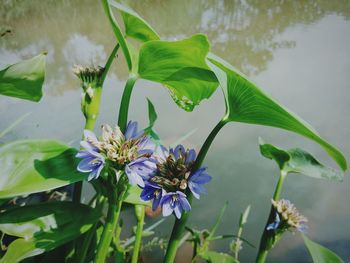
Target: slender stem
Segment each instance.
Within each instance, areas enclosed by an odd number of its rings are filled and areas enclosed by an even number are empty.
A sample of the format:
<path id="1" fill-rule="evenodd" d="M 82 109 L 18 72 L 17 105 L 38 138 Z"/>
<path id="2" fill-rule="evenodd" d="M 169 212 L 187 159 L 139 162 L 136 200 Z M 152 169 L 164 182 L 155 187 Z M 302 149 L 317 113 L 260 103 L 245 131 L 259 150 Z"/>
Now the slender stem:
<path id="1" fill-rule="evenodd" d="M 116 194 L 112 194 L 109 198 L 109 204 L 107 216 L 106 223 L 104 227 L 100 241 L 98 245 L 96 254 L 94 262 L 97 263 L 103 263 L 107 260 L 106 259 L 108 252 L 108 250 L 114 234 L 119 218 L 123 201 L 123 198 L 126 191 L 126 189 L 120 193 L 120 194 L 118 198 L 112 197 Z"/>
<path id="2" fill-rule="evenodd" d="M 243 230 L 243 225 L 240 225 L 237 233 L 236 244 L 236 246 L 234 252 L 234 257 L 238 262 L 238 256 L 240 248 L 240 244 L 241 238 L 240 240 Z"/>
<path id="3" fill-rule="evenodd" d="M 164 261 L 166 263 L 170 263 L 174 262 L 179 243 L 183 234 L 189 216 L 189 212 L 185 212 L 180 219 L 176 219 L 175 223 L 173 227 L 171 235 L 167 249 Z M 211 145 L 214 139 L 223 126 L 227 123 L 227 120 L 224 118 L 216 125 L 209 135 L 201 148 L 195 163 L 193 170 L 200 168 Z M 187 199 L 191 205 L 192 199 L 192 195 L 190 191 L 187 191 Z"/>
<path id="4" fill-rule="evenodd" d="M 133 88 L 137 79 L 135 76 L 130 76 L 125 85 L 125 86 L 122 97 L 119 111 L 118 124 L 118 125 L 123 133 L 124 132 L 126 128 L 128 117 L 128 113 L 130 101 L 131 96 Z"/>
<path id="5" fill-rule="evenodd" d="M 137 225 L 135 241 L 133 253 L 132 258 L 132 263 L 138 263 L 139 253 L 142 241 L 142 237 L 144 221 L 145 213 L 145 207 L 142 205 L 135 205 L 135 212 L 137 220 Z"/>
<path id="6" fill-rule="evenodd" d="M 267 231 L 267 227 L 270 223 L 274 221 L 275 217 L 275 209 L 272 205 L 270 211 L 270 213 L 266 225 L 265 223 L 264 231 L 262 235 L 260 243 L 259 250 L 256 261 L 258 263 L 264 263 L 266 259 L 268 252 L 273 246 L 276 242 L 274 238 L 274 233 L 271 231 Z M 286 177 L 287 173 L 281 171 L 278 182 L 276 186 L 273 198 L 275 201 L 279 200 L 284 181 Z"/>
<path id="7" fill-rule="evenodd" d="M 110 6 L 108 2 L 108 0 L 102 0 L 102 4 L 105 12 L 112 27 L 114 33 L 117 39 L 120 44 L 121 48 L 123 51 L 125 58 L 126 59 L 129 71 L 133 70 L 132 69 L 132 62 L 130 52 L 127 44 L 125 39 L 117 22 L 115 19 Z"/>

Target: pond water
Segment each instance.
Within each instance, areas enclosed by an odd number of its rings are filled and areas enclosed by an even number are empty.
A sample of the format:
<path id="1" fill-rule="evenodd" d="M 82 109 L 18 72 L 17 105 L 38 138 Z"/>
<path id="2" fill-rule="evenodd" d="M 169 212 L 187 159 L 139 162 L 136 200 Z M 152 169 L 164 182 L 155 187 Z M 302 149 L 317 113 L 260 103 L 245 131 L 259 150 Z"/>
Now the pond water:
<path id="1" fill-rule="evenodd" d="M 350 153 L 350 102 L 350 1 L 258 1 L 140 0 L 127 2 L 153 26 L 164 39 L 175 40 L 200 32 L 208 35 L 214 52 L 223 57 L 247 75 L 283 104 L 312 124 L 320 134 L 342 150 L 349 159 Z M 80 93 L 79 80 L 70 72 L 74 63 L 103 65 L 116 41 L 99 2 L 94 0 L 76 1 L 38 1 L 21 1 L 1 0 L 0 27 L 2 32 L 7 29 L 11 31 L 0 38 L 0 67 L 48 50 L 46 81 L 43 100 L 35 103 L 0 96 L 0 131 L 25 113 L 30 112 L 29 116 L 2 140 L 7 141 L 25 138 L 55 138 L 78 146 L 84 122 L 80 109 Z M 299 136 L 274 128 L 233 123 L 226 126 L 216 139 L 205 161 L 214 180 L 208 187 L 208 195 L 193 203 L 193 211 L 189 224 L 196 228 L 208 228 L 214 223 L 216 216 L 226 200 L 230 203 L 218 232 L 224 234 L 236 232 L 240 213 L 250 203 L 251 213 L 242 236 L 257 246 L 269 211 L 271 197 L 277 180 L 278 170 L 276 164 L 260 156 L 258 145 L 258 136 L 283 148 L 302 147 L 330 165 L 336 166 L 319 146 Z M 309 178 L 298 175 L 289 175 L 281 195 L 291 200 L 310 221 L 308 235 L 338 253 L 346 262 L 350 262 L 350 205 L 350 179 L 346 177 L 343 183 L 333 183 Z M 158 112 L 157 130 L 167 144 L 173 143 L 180 137 L 192 132 L 185 142 L 188 147 L 200 148 L 207 135 L 224 113 L 223 97 L 219 89 L 209 101 L 203 101 L 192 113 L 186 113 L 175 105 L 166 90 L 159 85 L 148 81 L 139 81 L 134 90 L 131 106 L 130 119 L 137 120 L 143 125 L 147 125 L 147 97 L 152 100 Z M 122 90 L 127 74 L 124 58 L 120 54 L 107 78 L 97 127 L 103 123 L 115 123 Z M 311 262 L 298 234 L 286 234 L 269 256 L 269 262 Z M 242 262 L 253 262 L 257 250 L 245 245 L 240 255 Z M 173 218 L 168 220 L 158 231 L 163 237 L 168 236 Z M 212 244 L 213 249 L 228 252 L 228 241 L 221 241 Z M 178 262 L 186 262 L 191 250 L 188 246 L 184 246 Z M 85 188 L 85 195 L 89 197 L 91 189 Z M 154 263 L 162 258 L 159 252 L 157 258 L 153 257 Z"/>

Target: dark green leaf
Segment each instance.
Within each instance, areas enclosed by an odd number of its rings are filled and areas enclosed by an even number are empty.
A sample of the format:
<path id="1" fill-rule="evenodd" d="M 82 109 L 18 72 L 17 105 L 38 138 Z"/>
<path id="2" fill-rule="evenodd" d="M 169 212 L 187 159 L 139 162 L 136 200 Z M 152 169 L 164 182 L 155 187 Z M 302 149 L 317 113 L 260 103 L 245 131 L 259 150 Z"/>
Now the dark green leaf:
<path id="1" fill-rule="evenodd" d="M 143 42 L 146 42 L 152 40 L 158 40 L 159 38 L 158 34 L 155 31 L 150 25 L 133 10 L 130 8 L 115 1 L 111 0 L 109 2 L 111 6 L 115 7 L 116 8 L 120 11 L 124 24 L 126 37 L 127 36 L 134 38 Z"/>
<path id="2" fill-rule="evenodd" d="M 236 260 L 231 256 L 227 254 L 213 251 L 206 251 L 198 255 L 200 256 L 200 257 L 210 263 L 238 263 L 238 261 Z"/>
<path id="3" fill-rule="evenodd" d="M 147 134 L 156 141 L 160 141 L 160 138 L 156 131 L 153 128 L 154 125 L 156 120 L 157 120 L 157 112 L 156 114 L 155 108 L 152 102 L 147 98 L 148 104 L 149 125 L 145 130 L 144 130 L 146 134 Z"/>
<path id="4" fill-rule="evenodd" d="M 6 198 L 49 190 L 67 185 L 76 182 L 84 180 L 88 174 L 79 173 L 76 168 L 79 160 L 75 158 L 77 151 L 64 144 L 57 141 L 49 140 L 24 140 L 6 144 L 0 147 L 0 166 L 2 170 L 0 180 L 0 199 Z"/>
<path id="5" fill-rule="evenodd" d="M 36 102 L 40 100 L 42 96 L 42 88 L 45 76 L 45 64 L 46 54 L 41 54 L 39 55 L 27 60 L 24 60 L 15 64 L 11 65 L 4 69 L 0 71 L 0 94 L 13 97 L 34 101 Z"/>
<path id="6" fill-rule="evenodd" d="M 340 257 L 330 250 L 322 246 L 311 240 L 307 237 L 304 235 L 302 235 L 304 240 L 304 242 L 312 258 L 314 263 L 344 263 L 344 262 Z"/>
<path id="7" fill-rule="evenodd" d="M 210 48 L 208 40 L 205 35 L 198 34 L 186 39 L 175 41 L 150 41 L 143 44 L 140 50 L 138 73 L 142 78 L 160 83 L 166 86 L 169 90 L 171 95 L 177 104 L 185 110 L 190 111 L 204 99 L 209 98 L 217 88 L 218 84 L 217 80 L 214 74 L 208 67 L 205 61 L 205 58 Z"/>
<path id="8" fill-rule="evenodd" d="M 286 173 L 300 173 L 312 177 L 320 179 L 326 179 L 339 181 L 343 181 L 343 173 L 332 168 L 325 166 L 316 160 L 312 155 L 305 151 L 301 149 L 297 148 L 293 149 L 285 150 L 280 149 L 270 144 L 265 144 L 263 140 L 259 137 L 260 150 L 263 156 L 276 161 L 282 171 Z"/>
<path id="9" fill-rule="evenodd" d="M 74 204 L 70 202 L 62 202 L 58 203 L 50 203 L 31 205 L 24 207 L 16 208 L 10 211 L 6 212 L 0 216 L 2 230 L 9 230 L 9 224 L 14 224 L 10 233 L 21 231 L 18 227 L 25 229 L 26 235 L 22 234 L 25 238 L 20 238 L 11 243 L 5 255 L 0 262 L 18 262 L 22 259 L 40 254 L 53 249 L 72 240 L 88 230 L 100 217 L 100 212 L 85 205 L 79 204 Z M 36 215 L 40 218 L 35 218 Z M 8 224 L 5 228 L 3 226 Z"/>
<path id="10" fill-rule="evenodd" d="M 225 61 L 211 53 L 208 57 L 208 63 L 216 75 L 224 92 L 227 110 L 225 120 L 276 127 L 294 132 L 304 136 L 320 144 L 345 172 L 347 168 L 347 163 L 342 153 L 323 139 L 317 133 L 312 127 L 299 117 L 284 107 L 260 89 L 252 82 L 246 78 L 243 74 L 238 72 L 235 68 Z"/>

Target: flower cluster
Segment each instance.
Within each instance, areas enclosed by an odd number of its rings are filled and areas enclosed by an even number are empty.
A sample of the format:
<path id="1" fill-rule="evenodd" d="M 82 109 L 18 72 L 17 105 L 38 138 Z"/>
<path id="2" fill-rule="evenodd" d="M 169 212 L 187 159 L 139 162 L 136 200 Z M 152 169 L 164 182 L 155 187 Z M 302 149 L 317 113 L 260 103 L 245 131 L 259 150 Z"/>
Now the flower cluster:
<path id="1" fill-rule="evenodd" d="M 175 149 L 171 149 L 167 150 L 164 146 L 159 146 L 154 154 L 157 169 L 155 171 L 145 182 L 145 186 L 141 194 L 141 199 L 145 201 L 153 200 L 152 209 L 154 210 L 158 209 L 159 204 L 162 208 L 163 216 L 168 216 L 174 212 L 177 218 L 180 218 L 183 211 L 189 211 L 191 207 L 188 201 L 185 193 L 188 188 L 195 197 L 199 199 L 201 193 L 207 193 L 203 185 L 209 182 L 212 178 L 207 174 L 205 173 L 206 167 L 193 171 L 196 154 L 193 149 L 185 150 L 182 145 L 178 145 Z"/>
<path id="2" fill-rule="evenodd" d="M 156 165 L 154 161 L 151 157 L 155 149 L 155 145 L 148 136 L 144 135 L 143 131 L 138 131 L 137 124 L 136 122 L 129 122 L 126 129 L 125 134 L 123 134 L 118 126 L 113 129 L 108 125 L 103 125 L 101 140 L 99 140 L 93 132 L 86 130 L 84 132 L 84 136 L 85 140 L 80 143 L 83 149 L 78 152 L 77 157 L 82 159 L 79 164 L 77 169 L 82 172 L 90 172 L 88 179 L 89 180 L 98 178 L 102 170 L 106 166 L 106 162 L 110 168 L 116 171 L 117 176 L 120 174 L 119 171 L 125 171 L 130 183 L 133 185 L 137 185 L 144 187 L 144 180 L 146 180 L 153 174 L 156 169 Z"/>
<path id="3" fill-rule="evenodd" d="M 301 232 L 305 232 L 307 229 L 306 223 L 308 222 L 307 218 L 300 214 L 296 208 L 289 200 L 282 199 L 278 201 L 276 201 L 272 200 L 272 204 L 276 211 L 276 216 L 274 222 L 273 222 L 267 226 L 267 230 L 280 230 L 283 232 L 286 230 L 292 230 L 296 229 Z"/>

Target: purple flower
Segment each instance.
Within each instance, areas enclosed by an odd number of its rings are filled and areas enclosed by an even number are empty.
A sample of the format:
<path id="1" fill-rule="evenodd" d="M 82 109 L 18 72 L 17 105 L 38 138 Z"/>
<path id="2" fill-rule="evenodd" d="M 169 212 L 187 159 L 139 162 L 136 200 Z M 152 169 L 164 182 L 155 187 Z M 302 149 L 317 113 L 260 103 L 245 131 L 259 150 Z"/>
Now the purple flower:
<path id="1" fill-rule="evenodd" d="M 205 170 L 208 168 L 206 167 L 202 167 L 194 172 L 190 177 L 188 181 L 188 186 L 195 198 L 196 197 L 198 199 L 200 198 L 200 194 L 206 194 L 207 192 L 203 185 L 210 182 L 212 178 L 207 173 L 206 175 Z"/>
<path id="2" fill-rule="evenodd" d="M 138 131 L 138 126 L 137 122 L 129 121 L 126 128 L 124 135 L 126 140 L 135 139 L 137 139 L 143 135 L 145 135 L 144 134 L 143 130 Z"/>
<path id="3" fill-rule="evenodd" d="M 281 221 L 278 213 L 274 213 L 277 215 L 275 215 L 275 219 L 273 223 L 269 224 L 266 229 L 266 230 L 270 231 L 268 230 L 276 230 L 279 226 Z"/>
<path id="4" fill-rule="evenodd" d="M 152 208 L 153 211 L 155 211 L 158 207 L 160 203 L 160 201 L 163 195 L 164 190 L 159 186 L 151 183 L 146 183 L 141 194 L 141 199 L 144 201 L 148 201 L 153 199 Z"/>
<path id="5" fill-rule="evenodd" d="M 160 202 L 160 203 L 162 207 L 163 216 L 168 216 L 174 212 L 177 218 L 180 219 L 183 211 L 187 212 L 191 210 L 191 207 L 187 199 L 186 200 L 186 195 L 180 191 L 175 191 L 177 192 L 172 192 L 164 194 Z"/>
<path id="6" fill-rule="evenodd" d="M 125 172 L 128 178 L 131 185 L 139 185 L 140 187 L 144 187 L 145 185 L 144 180 L 148 180 L 150 176 L 154 174 L 157 167 L 155 163 L 151 158 L 141 157 L 131 162 L 125 166 Z"/>
<path id="7" fill-rule="evenodd" d="M 94 133 L 90 131 L 85 130 L 84 135 L 87 141 L 83 141 L 82 140 L 81 145 L 84 149 L 79 151 L 76 156 L 77 158 L 81 158 L 82 159 L 79 163 L 77 170 L 84 173 L 90 173 L 88 177 L 88 181 L 98 178 L 105 164 L 105 162 L 104 158 L 99 152 L 98 148 L 94 146 L 91 142 L 95 140 L 97 141 L 97 139 Z"/>

